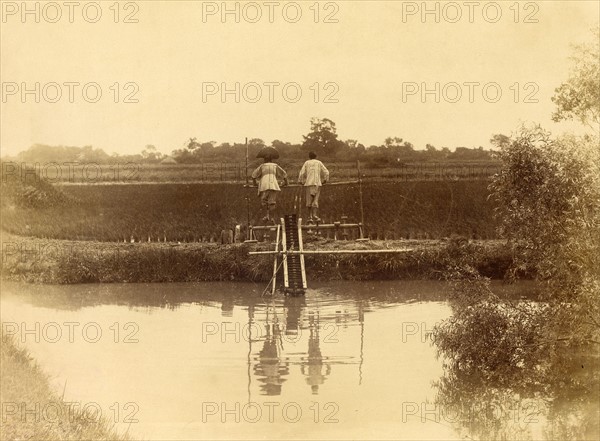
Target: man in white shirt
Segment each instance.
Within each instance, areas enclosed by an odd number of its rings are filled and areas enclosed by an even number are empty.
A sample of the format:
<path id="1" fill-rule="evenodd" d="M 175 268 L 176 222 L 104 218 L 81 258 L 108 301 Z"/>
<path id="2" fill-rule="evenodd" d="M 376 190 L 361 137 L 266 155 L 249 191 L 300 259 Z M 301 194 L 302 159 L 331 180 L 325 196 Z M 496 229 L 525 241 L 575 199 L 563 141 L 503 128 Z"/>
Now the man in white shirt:
<path id="1" fill-rule="evenodd" d="M 304 164 L 299 174 L 299 182 L 305 186 L 306 206 L 308 207 L 309 217 L 308 222 L 314 221 L 320 222 L 320 218 L 318 216 L 319 198 L 321 186 L 327 182 L 329 178 L 329 172 L 322 162 L 316 159 L 316 153 L 311 151 L 309 154 L 309 159 Z"/>
<path id="2" fill-rule="evenodd" d="M 283 186 L 288 186 L 287 174 L 282 168 L 272 161 L 271 157 L 265 157 L 263 162 L 252 174 L 253 183 L 258 187 L 258 192 L 262 206 L 266 208 L 266 215 L 263 219 L 263 221 L 275 223 L 274 210 L 275 212 L 277 194 L 281 191 L 278 183 L 278 179 L 283 179 Z"/>

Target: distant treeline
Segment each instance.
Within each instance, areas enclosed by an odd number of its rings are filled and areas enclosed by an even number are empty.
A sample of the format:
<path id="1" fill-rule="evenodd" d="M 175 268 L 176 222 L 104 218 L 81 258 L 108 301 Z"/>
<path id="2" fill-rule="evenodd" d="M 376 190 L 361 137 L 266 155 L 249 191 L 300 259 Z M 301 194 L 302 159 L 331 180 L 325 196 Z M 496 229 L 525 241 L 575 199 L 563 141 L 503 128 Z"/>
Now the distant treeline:
<path id="1" fill-rule="evenodd" d="M 173 163 L 188 164 L 217 163 L 244 163 L 246 156 L 246 145 L 242 143 L 231 143 L 199 142 L 193 139 L 186 145 L 172 151 L 172 155 L 166 155 L 160 152 L 153 145 L 147 145 L 141 153 L 129 155 L 109 154 L 102 149 L 89 146 L 80 147 L 72 146 L 53 146 L 41 144 L 35 144 L 13 157 L 4 157 L 5 160 L 29 163 L 91 163 L 106 164 L 131 162 L 141 164 Z M 495 152 L 482 147 L 476 148 L 456 147 L 453 152 L 447 147 L 437 148 L 428 144 L 425 150 L 415 150 L 413 145 L 398 138 L 388 138 L 384 144 L 366 147 L 353 140 L 337 141 L 326 149 L 311 148 L 303 144 L 295 144 L 274 140 L 270 145 L 277 148 L 283 161 L 301 161 L 305 159 L 309 150 L 316 150 L 320 158 L 332 162 L 347 162 L 359 160 L 368 168 L 390 167 L 399 166 L 406 163 L 423 162 L 491 161 L 495 159 Z M 255 159 L 256 155 L 266 144 L 262 139 L 251 139 L 248 143 L 248 154 L 251 161 Z"/>

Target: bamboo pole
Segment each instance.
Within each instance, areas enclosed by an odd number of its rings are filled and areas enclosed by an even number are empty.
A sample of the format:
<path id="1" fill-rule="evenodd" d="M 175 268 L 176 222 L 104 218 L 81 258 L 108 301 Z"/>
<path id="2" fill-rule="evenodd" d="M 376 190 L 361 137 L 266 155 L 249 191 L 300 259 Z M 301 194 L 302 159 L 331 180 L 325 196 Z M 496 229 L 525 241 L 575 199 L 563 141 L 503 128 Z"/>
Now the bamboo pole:
<path id="1" fill-rule="evenodd" d="M 361 224 L 351 224 L 333 223 L 331 224 L 302 224 L 301 227 L 304 230 L 333 229 L 342 229 L 359 228 Z M 277 230 L 275 225 L 262 225 L 260 226 L 254 226 L 253 229 L 259 231 L 264 230 L 273 231 Z"/>
<path id="2" fill-rule="evenodd" d="M 245 141 L 246 154 L 245 175 L 245 186 L 249 186 L 248 179 L 248 161 L 249 159 L 248 140 L 246 136 Z M 248 233 L 247 234 L 249 235 L 251 230 L 250 221 L 250 208 L 249 195 L 246 195 L 247 211 L 247 229 Z M 250 237 L 246 238 L 250 240 Z"/>
<path id="3" fill-rule="evenodd" d="M 300 254 L 301 275 L 303 288 L 306 289 L 307 287 L 304 256 L 303 250 L 302 227 L 302 219 L 299 217 L 297 226 L 298 230 L 298 243 Z"/>
<path id="4" fill-rule="evenodd" d="M 341 181 L 337 182 L 329 182 L 325 185 L 328 186 L 343 185 L 356 184 L 360 182 L 358 181 Z M 301 184 L 289 184 L 283 188 L 303 187 L 303 185 Z M 250 184 L 246 184 L 245 187 L 251 187 L 256 188 L 256 186 Z"/>
<path id="5" fill-rule="evenodd" d="M 245 178 L 245 182 L 247 186 L 248 184 L 248 163 L 249 159 L 248 140 L 246 136 L 245 141 L 246 156 Z"/>
<path id="6" fill-rule="evenodd" d="M 292 255 L 295 254 L 299 255 L 302 254 L 308 255 L 331 254 L 381 254 L 400 253 L 413 251 L 413 249 L 381 249 L 379 250 L 309 250 L 299 251 L 291 250 L 286 252 L 282 251 L 274 252 L 276 251 L 256 251 L 247 253 L 250 255 L 261 255 L 284 254 Z"/>
<path id="7" fill-rule="evenodd" d="M 362 179 L 360 165 L 360 160 L 357 159 L 357 168 L 358 178 L 359 190 L 360 204 L 361 220 L 360 237 L 361 238 L 357 239 L 361 241 L 364 240 L 363 231 L 365 225 L 364 218 L 363 198 L 362 185 Z"/>
<path id="8" fill-rule="evenodd" d="M 285 223 L 283 218 L 280 219 L 281 225 L 281 230 L 282 238 L 281 236 L 282 251 L 276 252 L 282 254 L 282 258 L 284 273 L 284 287 L 287 288 L 289 287 L 289 280 L 287 260 L 287 255 L 290 251 L 287 251 L 287 241 Z M 276 254 L 271 251 L 270 254 Z"/>
<path id="9" fill-rule="evenodd" d="M 277 276 L 278 263 L 278 259 L 277 258 L 278 254 L 276 254 L 274 260 L 273 271 L 272 282 L 272 286 L 271 295 L 275 295 Z M 281 225 L 278 225 L 277 228 L 276 239 L 276 243 L 275 250 L 279 252 L 280 242 L 280 236 L 281 230 L 280 232 Z"/>

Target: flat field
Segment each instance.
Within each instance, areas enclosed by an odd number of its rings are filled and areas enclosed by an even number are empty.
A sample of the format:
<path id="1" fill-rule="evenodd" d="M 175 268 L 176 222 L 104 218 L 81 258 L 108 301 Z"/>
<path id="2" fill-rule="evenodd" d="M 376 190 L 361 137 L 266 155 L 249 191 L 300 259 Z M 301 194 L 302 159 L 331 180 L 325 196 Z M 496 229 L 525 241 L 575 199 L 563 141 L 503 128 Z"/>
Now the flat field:
<path id="1" fill-rule="evenodd" d="M 5 163 L 2 171 L 5 180 L 23 176 L 30 180 L 34 169 L 38 176 L 53 184 L 97 184 L 144 183 L 148 182 L 157 183 L 219 183 L 228 182 L 243 183 L 246 179 L 246 160 L 233 160 L 195 164 L 152 164 L 122 161 L 108 164 L 103 163 L 85 162 L 59 163 L 55 162 L 39 163 Z M 445 161 L 433 162 L 362 163 L 360 172 L 364 179 L 407 180 L 462 180 L 485 179 L 499 171 L 500 163 L 492 161 Z M 324 162 L 330 171 L 332 181 L 356 180 L 359 172 L 356 162 Z M 276 161 L 288 172 L 291 182 L 295 182 L 303 161 L 287 160 Z M 263 161 L 254 159 L 248 163 L 248 176 Z"/>
<path id="2" fill-rule="evenodd" d="M 187 183 L 174 184 L 155 183 L 151 184 L 107 185 L 65 185 L 56 187 L 66 196 L 66 202 L 33 208 L 5 203 L 2 209 L 2 230 L 19 235 L 53 239 L 88 240 L 118 242 L 129 241 L 169 241 L 192 242 L 217 240 L 222 229 L 232 229 L 237 223 L 245 227 L 249 212 L 251 224 L 258 225 L 263 214 L 255 189 L 232 183 L 191 184 Z M 478 239 L 492 239 L 496 237 L 492 202 L 488 201 L 488 180 L 454 180 L 410 181 L 397 180 L 392 182 L 364 182 L 362 186 L 365 230 L 366 235 L 374 239 L 436 239 L 457 235 Z M 322 190 L 320 216 L 325 222 L 338 221 L 345 215 L 349 223 L 361 221 L 359 184 L 325 185 Z M 304 214 L 302 187 L 289 187 L 283 189 L 278 199 L 277 216 L 292 213 Z"/>

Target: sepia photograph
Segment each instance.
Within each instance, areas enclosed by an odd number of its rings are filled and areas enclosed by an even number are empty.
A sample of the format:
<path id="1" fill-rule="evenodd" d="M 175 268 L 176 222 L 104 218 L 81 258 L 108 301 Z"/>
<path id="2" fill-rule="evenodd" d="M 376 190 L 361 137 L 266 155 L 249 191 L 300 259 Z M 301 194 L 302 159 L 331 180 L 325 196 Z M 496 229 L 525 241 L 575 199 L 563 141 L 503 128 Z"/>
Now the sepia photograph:
<path id="1" fill-rule="evenodd" d="M 390 440 L 417 441 L 591 441 L 600 439 L 600 2 L 592 0 L 405 1 L 397 0 L 201 1 L 193 0 L 0 1 L 0 441 Z"/>

